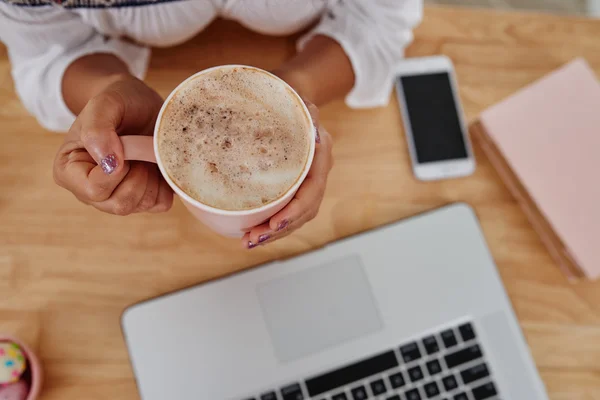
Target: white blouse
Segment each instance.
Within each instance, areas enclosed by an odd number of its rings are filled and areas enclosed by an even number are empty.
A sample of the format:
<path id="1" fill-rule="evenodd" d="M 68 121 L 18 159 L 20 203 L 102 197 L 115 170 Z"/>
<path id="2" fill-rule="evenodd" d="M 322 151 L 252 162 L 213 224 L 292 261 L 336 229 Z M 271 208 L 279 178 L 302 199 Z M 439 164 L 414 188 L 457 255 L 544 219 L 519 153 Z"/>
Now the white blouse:
<path id="1" fill-rule="evenodd" d="M 355 86 L 346 98 L 347 105 L 357 108 L 381 106 L 387 103 L 392 88 L 394 67 L 404 57 L 404 49 L 412 39 L 412 29 L 422 18 L 422 0 L 85 0 L 29 0 L 36 5 L 23 5 L 27 0 L 0 0 L 0 40 L 7 46 L 17 93 L 25 106 L 45 128 L 56 131 L 67 131 L 76 118 L 63 101 L 61 87 L 63 73 L 70 63 L 83 56 L 94 53 L 111 53 L 121 58 L 135 76 L 143 80 L 151 54 L 148 46 L 172 46 L 190 39 L 218 17 L 234 20 L 253 30 L 270 35 L 285 35 L 299 31 L 320 18 L 315 28 L 298 41 L 299 50 L 315 34 L 327 35 L 341 44 L 351 61 L 356 76 Z"/>

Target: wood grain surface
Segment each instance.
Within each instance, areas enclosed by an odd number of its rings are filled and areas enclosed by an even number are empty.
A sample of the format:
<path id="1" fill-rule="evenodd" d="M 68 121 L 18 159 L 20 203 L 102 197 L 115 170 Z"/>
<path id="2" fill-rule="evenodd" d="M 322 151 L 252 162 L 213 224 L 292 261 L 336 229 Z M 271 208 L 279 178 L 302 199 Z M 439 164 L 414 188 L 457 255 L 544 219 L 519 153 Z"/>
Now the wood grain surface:
<path id="1" fill-rule="evenodd" d="M 39 352 L 47 377 L 42 400 L 99 399 L 139 399 L 119 325 L 120 313 L 130 304 L 277 258 L 298 254 L 355 233 L 460 200 L 474 206 L 536 362 L 553 400 L 600 400 L 600 282 L 569 283 L 559 271 L 524 216 L 480 150 L 476 148 L 478 170 L 470 178 L 432 183 L 419 183 L 412 177 L 400 113 L 394 98 L 387 108 L 351 111 L 340 100 L 322 109 L 322 120 L 335 138 L 335 164 L 319 217 L 287 240 L 252 251 L 241 250 L 237 241 L 219 238 L 190 217 L 178 200 L 170 213 L 159 215 L 110 216 L 78 203 L 74 197 L 54 184 L 51 171 L 54 154 L 63 137 L 42 130 L 21 105 L 15 93 L 6 49 L 0 46 L 0 330 L 17 335 Z M 472 122 L 482 110 L 575 57 L 584 56 L 600 73 L 600 21 L 572 18 L 448 8 L 428 8 L 407 56 L 446 54 L 455 62 L 460 84 L 460 92 L 468 118 Z M 147 81 L 165 97 L 180 81 L 198 70 L 224 63 L 244 63 L 272 69 L 294 52 L 294 38 L 266 37 L 251 33 L 234 23 L 218 21 L 193 40 L 175 48 L 155 50 Z"/>

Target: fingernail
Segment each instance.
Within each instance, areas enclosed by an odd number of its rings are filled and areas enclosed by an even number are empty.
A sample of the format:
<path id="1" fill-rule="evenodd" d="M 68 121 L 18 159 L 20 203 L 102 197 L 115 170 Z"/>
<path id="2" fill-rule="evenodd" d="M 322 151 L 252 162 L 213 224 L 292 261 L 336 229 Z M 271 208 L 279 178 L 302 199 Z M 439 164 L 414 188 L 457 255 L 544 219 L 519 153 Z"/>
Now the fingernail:
<path id="1" fill-rule="evenodd" d="M 316 143 L 320 144 L 321 142 L 321 140 L 318 128 L 314 128 L 316 129 L 315 138 Z"/>
<path id="2" fill-rule="evenodd" d="M 257 245 L 250 241 L 249 240 L 247 247 L 249 248 L 247 249 L 252 249 L 256 247 Z"/>
<path id="3" fill-rule="evenodd" d="M 110 175 L 116 169 L 118 165 L 116 157 L 114 154 L 111 154 L 102 159 L 100 165 L 105 174 Z"/>
<path id="4" fill-rule="evenodd" d="M 284 229 L 289 225 L 289 222 L 286 218 L 279 223 L 277 230 L 280 231 Z"/>
<path id="5" fill-rule="evenodd" d="M 258 243 L 260 244 L 270 239 L 271 235 L 269 234 L 261 234 L 258 239 Z"/>

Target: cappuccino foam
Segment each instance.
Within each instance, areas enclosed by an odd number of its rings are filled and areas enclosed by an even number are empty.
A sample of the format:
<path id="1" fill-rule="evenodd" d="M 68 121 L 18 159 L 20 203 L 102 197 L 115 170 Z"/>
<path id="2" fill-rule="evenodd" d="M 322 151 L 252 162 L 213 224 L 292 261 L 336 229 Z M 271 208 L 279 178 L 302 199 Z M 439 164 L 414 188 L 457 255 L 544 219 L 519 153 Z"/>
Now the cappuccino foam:
<path id="1" fill-rule="evenodd" d="M 260 207 L 277 199 L 286 193 L 301 177 L 309 155 L 311 122 L 297 98 L 286 85 L 264 72 L 242 67 L 225 67 L 210 71 L 195 78 L 179 89 L 170 100 L 163 113 L 158 132 L 158 149 L 162 163 L 172 181 L 187 194 L 201 203 L 223 210 L 246 210 Z"/>

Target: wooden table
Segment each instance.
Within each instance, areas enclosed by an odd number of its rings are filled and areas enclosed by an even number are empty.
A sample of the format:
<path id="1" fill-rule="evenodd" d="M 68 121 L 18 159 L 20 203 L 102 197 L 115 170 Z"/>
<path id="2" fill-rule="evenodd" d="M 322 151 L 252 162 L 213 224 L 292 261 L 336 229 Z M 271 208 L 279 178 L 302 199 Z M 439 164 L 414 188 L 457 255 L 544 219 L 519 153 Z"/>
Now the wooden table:
<path id="1" fill-rule="evenodd" d="M 240 250 L 237 242 L 218 237 L 191 218 L 178 201 L 169 214 L 114 217 L 79 204 L 72 195 L 54 185 L 51 171 L 53 156 L 63 137 L 43 131 L 27 114 L 14 92 L 5 48 L 0 48 L 0 299 L 0 329 L 19 336 L 38 350 L 48 375 L 42 400 L 97 399 L 136 399 L 138 395 L 118 322 L 124 307 L 141 300 L 233 272 L 273 259 L 304 252 L 336 239 L 456 201 L 466 201 L 475 208 L 505 284 L 552 400 L 600 400 L 600 282 L 571 284 L 560 273 L 526 219 L 478 148 L 478 172 L 466 179 L 425 184 L 417 182 L 412 176 L 396 100 L 386 108 L 351 112 L 340 100 L 322 109 L 322 120 L 335 137 L 335 165 L 319 217 L 287 240 L 253 251 Z M 407 56 L 445 54 L 454 59 L 461 87 L 461 96 L 470 121 L 484 109 L 577 56 L 584 56 L 600 73 L 600 21 L 527 14 L 504 14 L 464 9 L 429 8 Z M 294 52 L 293 39 L 271 38 L 249 33 L 235 23 L 216 23 L 194 40 L 176 48 L 155 51 L 147 81 L 164 95 L 192 73 L 215 64 L 239 62 L 271 69 Z"/>

